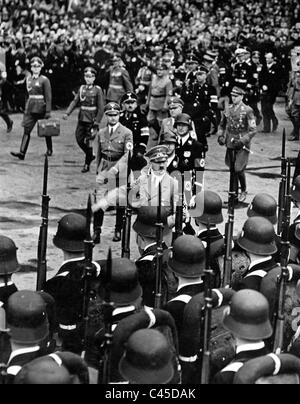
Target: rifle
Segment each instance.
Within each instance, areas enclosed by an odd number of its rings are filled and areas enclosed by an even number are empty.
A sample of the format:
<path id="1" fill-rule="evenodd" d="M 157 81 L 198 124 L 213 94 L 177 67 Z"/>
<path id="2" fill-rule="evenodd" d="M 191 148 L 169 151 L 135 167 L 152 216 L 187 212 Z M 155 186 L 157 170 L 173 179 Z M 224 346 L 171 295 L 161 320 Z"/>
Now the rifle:
<path id="1" fill-rule="evenodd" d="M 159 193 L 158 200 L 157 215 L 156 232 L 157 230 L 156 237 L 157 246 L 156 259 L 156 275 L 155 298 L 155 302 L 154 307 L 158 309 L 161 308 L 162 302 L 162 279 L 163 257 L 163 234 L 164 226 L 162 222 L 162 211 L 161 213 L 162 194 L 161 181 L 159 184 Z"/>
<path id="2" fill-rule="evenodd" d="M 125 213 L 123 222 L 122 243 L 122 258 L 126 258 L 130 259 L 130 244 L 131 224 L 132 210 L 129 203 L 129 194 L 131 190 L 131 184 L 130 175 L 131 171 L 130 166 L 131 157 L 131 153 L 129 150 L 128 154 L 127 169 L 127 177 L 126 206 Z"/>
<path id="3" fill-rule="evenodd" d="M 103 355 L 101 359 L 100 366 L 100 370 L 98 376 L 98 384 L 109 384 L 110 380 L 111 356 L 112 340 L 113 336 L 112 331 L 112 317 L 114 308 L 114 304 L 111 301 L 110 287 L 112 275 L 112 252 L 110 247 L 109 250 L 107 260 L 107 265 L 105 287 L 105 299 L 103 303 L 103 312 L 105 328 L 104 342 L 102 346 L 103 351 Z"/>
<path id="4" fill-rule="evenodd" d="M 100 244 L 100 237 L 103 220 L 103 215 L 101 211 L 100 210 L 95 212 L 94 211 L 93 222 L 93 231 L 94 233 L 93 238 L 94 244 Z M 98 202 L 97 201 L 97 190 L 95 190 L 93 194 L 94 198 L 94 203 Z"/>
<path id="5" fill-rule="evenodd" d="M 236 196 L 235 187 L 236 176 L 234 167 L 235 165 L 236 152 L 233 151 L 235 157 L 231 159 L 230 174 L 229 192 L 228 193 L 229 196 L 228 201 L 228 220 L 225 226 L 225 247 L 224 266 L 222 287 L 227 287 L 231 285 L 232 267 L 232 244 L 234 221 L 234 209 Z"/>
<path id="6" fill-rule="evenodd" d="M 9 330 L 7 329 L 6 328 L 6 313 L 3 307 L 0 307 L 0 356 L 4 353 L 5 349 L 5 341 L 7 334 Z M 4 363 L 4 358 L 1 357 L 0 364 L 0 385 L 8 384 L 7 383 L 7 365 L 8 364 Z"/>
<path id="7" fill-rule="evenodd" d="M 280 354 L 283 348 L 284 326 L 284 313 L 285 299 L 287 284 L 289 277 L 288 265 L 290 244 L 289 241 L 290 212 L 291 206 L 290 183 L 291 175 L 291 163 L 290 159 L 287 159 L 288 170 L 287 174 L 286 191 L 284 201 L 284 205 L 285 209 L 283 219 L 283 225 L 281 241 L 281 274 L 278 278 L 278 290 L 277 311 L 275 311 L 274 328 L 273 353 Z"/>
<path id="8" fill-rule="evenodd" d="M 175 230 L 174 241 L 179 237 L 183 235 L 183 219 L 184 199 L 184 174 L 182 171 L 181 176 L 181 189 L 179 202 L 177 206 L 176 205 L 175 225 Z"/>
<path id="9" fill-rule="evenodd" d="M 279 186 L 278 205 L 278 216 L 277 235 L 281 235 L 283 228 L 284 213 L 285 209 L 285 199 L 286 187 L 287 177 L 286 179 L 287 172 L 286 174 L 287 166 L 287 160 L 285 155 L 286 135 L 285 129 L 283 129 L 282 140 L 281 166 L 281 181 Z"/>
<path id="10" fill-rule="evenodd" d="M 91 195 L 89 195 L 87 204 L 86 225 L 86 234 L 84 242 L 84 251 L 85 255 L 84 270 L 82 278 L 84 282 L 83 295 L 82 317 L 84 326 L 83 329 L 84 330 L 83 337 L 83 346 L 85 349 L 86 345 L 88 332 L 89 314 L 89 304 L 91 297 L 92 292 L 91 287 L 91 280 L 95 277 L 95 273 L 96 269 L 92 262 L 93 258 L 93 251 L 94 243 L 92 238 L 90 229 L 91 229 L 92 212 L 91 205 Z"/>
<path id="11" fill-rule="evenodd" d="M 205 304 L 202 309 L 201 316 L 201 341 L 202 345 L 201 350 L 201 384 L 209 384 L 210 374 L 210 359 L 211 355 L 209 346 L 211 330 L 212 308 L 213 308 L 212 301 L 212 288 L 211 286 L 212 282 L 213 272 L 210 266 L 210 224 L 208 224 L 208 235 L 206 251 L 206 270 L 204 271 L 205 275 Z"/>
<path id="12" fill-rule="evenodd" d="M 47 248 L 48 223 L 49 208 L 49 204 L 50 198 L 47 194 L 48 178 L 48 158 L 49 157 L 45 156 L 44 169 L 43 185 L 42 204 L 42 211 L 41 215 L 42 219 L 42 223 L 40 227 L 38 245 L 38 250 L 37 257 L 38 261 L 37 268 L 37 283 L 36 290 L 38 291 L 42 290 L 46 282 L 47 268 L 46 254 Z"/>

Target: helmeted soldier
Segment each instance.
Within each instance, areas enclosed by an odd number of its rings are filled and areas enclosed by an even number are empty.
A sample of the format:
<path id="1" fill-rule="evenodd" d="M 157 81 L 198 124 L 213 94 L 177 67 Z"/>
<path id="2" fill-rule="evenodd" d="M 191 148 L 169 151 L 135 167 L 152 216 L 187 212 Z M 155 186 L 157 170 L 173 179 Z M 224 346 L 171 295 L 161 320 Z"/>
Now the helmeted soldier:
<path id="1" fill-rule="evenodd" d="M 14 273 L 18 271 L 19 267 L 17 256 L 17 248 L 13 240 L 5 236 L 0 236 L 0 307 L 5 306 L 9 297 L 18 290 L 11 278 Z"/>
<path id="2" fill-rule="evenodd" d="M 300 215 L 299 211 L 296 217 L 291 225 L 289 230 L 290 252 L 289 261 L 293 263 L 300 264 L 300 258 L 299 254 L 300 250 Z M 298 175 L 295 179 L 291 191 L 291 196 L 294 202 L 298 209 L 300 208 L 300 176 Z"/>
<path id="3" fill-rule="evenodd" d="M 246 199 L 247 193 L 245 170 L 248 162 L 250 150 L 251 140 L 256 135 L 256 123 L 253 111 L 251 108 L 243 103 L 243 98 L 245 93 L 243 89 L 236 87 L 234 87 L 231 93 L 233 103 L 230 107 L 228 113 L 224 113 L 220 126 L 220 134 L 218 138 L 219 145 L 226 145 L 227 151 L 226 150 L 225 162 L 230 168 L 232 165 L 236 174 L 235 179 L 235 190 L 236 196 L 241 203 Z M 241 192 L 238 198 L 238 181 L 240 184 L 241 188 Z"/>
<path id="4" fill-rule="evenodd" d="M 154 307 L 155 293 L 156 268 L 157 240 L 157 208 L 150 206 L 141 206 L 138 210 L 137 218 L 133 225 L 133 229 L 137 235 L 136 239 L 140 254 L 141 254 L 140 258 L 135 262 L 138 269 L 139 279 L 143 289 L 143 303 L 149 307 Z M 168 301 L 169 300 L 168 296 L 171 291 L 171 283 L 176 284 L 174 277 L 172 277 L 168 268 L 167 263 L 169 256 L 169 251 L 168 246 L 171 246 L 172 236 L 172 229 L 174 222 L 173 216 L 171 211 L 172 210 L 162 206 L 162 215 L 161 219 L 164 226 L 163 233 L 163 280 L 162 284 L 163 288 L 163 300 Z"/>
<path id="5" fill-rule="evenodd" d="M 135 332 L 130 336 L 126 344 L 125 352 L 119 364 L 119 370 L 124 379 L 133 384 L 168 384 L 172 379 L 174 375 L 173 356 L 172 348 L 163 334 L 157 330 L 151 329 L 143 329 Z"/>
<path id="6" fill-rule="evenodd" d="M 216 384 L 232 384 L 236 373 L 247 361 L 264 355 L 268 353 L 264 340 L 270 338 L 273 332 L 269 316 L 269 305 L 267 299 L 260 293 L 256 291 L 247 289 L 237 292 L 233 297 L 229 307 L 225 309 L 224 314 L 223 323 L 224 327 L 232 333 L 235 338 L 236 348 L 236 355 L 233 361 L 215 376 L 213 382 Z"/>
<path id="7" fill-rule="evenodd" d="M 114 183 L 109 185 L 114 189 L 121 186 L 121 176 L 124 180 L 124 184 L 127 184 L 127 180 L 126 176 L 127 172 L 127 162 L 128 152 L 133 150 L 133 136 L 132 131 L 120 123 L 120 107 L 118 103 L 111 102 L 106 105 L 104 111 L 107 118 L 107 126 L 101 129 L 97 135 L 96 139 L 97 159 L 96 157 L 97 176 L 96 180 L 99 185 L 107 183 L 109 179 Z M 121 241 L 121 231 L 123 224 L 124 208 L 119 207 L 117 210 L 115 230 L 113 241 L 117 242 Z"/>
<path id="8" fill-rule="evenodd" d="M 291 354 L 282 354 L 278 355 L 271 354 L 250 360 L 244 364 L 244 365 L 236 374 L 234 378 L 234 384 L 299 384 L 300 359 Z"/>
<path id="9" fill-rule="evenodd" d="M 91 67 L 87 67 L 84 71 L 84 77 L 86 84 L 81 86 L 78 92 L 62 118 L 66 119 L 78 105 L 80 107 L 79 111 L 78 122 L 76 130 L 76 139 L 79 146 L 85 154 L 85 162 L 82 171 L 84 173 L 88 172 L 92 161 L 94 160 L 93 149 L 91 144 L 92 138 L 94 138 L 93 132 L 99 129 L 100 122 L 103 116 L 104 108 L 104 98 L 102 90 L 99 86 L 95 86 L 94 83 L 96 76 L 96 70 Z"/>
<path id="10" fill-rule="evenodd" d="M 36 292 L 23 290 L 16 292 L 8 299 L 6 312 L 7 320 L 7 327 L 9 330 L 9 334 L 11 341 L 12 352 L 8 361 L 7 366 L 8 382 L 13 383 L 14 378 L 20 371 L 25 364 L 36 358 L 44 355 L 44 346 L 47 341 L 49 334 L 49 325 L 46 310 L 46 305 L 42 297 Z"/>
<path id="11" fill-rule="evenodd" d="M 207 148 L 207 142 L 206 137 L 217 130 L 216 113 L 218 106 L 218 99 L 216 89 L 206 82 L 207 78 L 208 70 L 205 66 L 201 65 L 194 73 L 196 77 L 196 81 L 192 85 L 186 88 L 184 86 L 181 93 L 182 100 L 184 101 L 184 107 L 183 112 L 189 114 L 195 125 L 195 129 L 198 140 Z"/>
<path id="12" fill-rule="evenodd" d="M 289 137 L 289 141 L 295 141 L 299 140 L 300 132 L 300 71 L 296 71 L 292 76 L 289 83 L 287 92 L 287 96 L 288 100 L 287 100 L 289 115 L 293 125 L 293 134 Z"/>
<path id="13" fill-rule="evenodd" d="M 80 214 L 70 213 L 61 218 L 58 224 L 57 232 L 52 241 L 56 247 L 62 250 L 64 257 L 64 262 L 55 276 L 47 281 L 44 288 L 45 291 L 55 298 L 57 313 L 57 332 L 62 341 L 62 345 L 63 349 L 80 354 L 82 351 L 82 311 L 84 295 L 83 294 L 85 262 L 84 253 L 84 242 L 86 235 L 86 218 Z M 90 285 L 93 291 L 97 289 L 101 270 L 101 263 L 93 262 L 94 271 L 94 275 L 90 281 Z"/>
<path id="14" fill-rule="evenodd" d="M 112 331 L 114 331 L 120 321 L 141 310 L 143 306 L 142 301 L 142 288 L 139 281 L 137 268 L 134 262 L 126 258 L 112 258 L 112 266 L 111 279 L 109 283 L 110 295 L 110 300 L 113 304 L 114 309 L 112 313 L 111 323 L 112 327 Z M 103 352 L 101 352 L 101 347 L 105 338 L 105 326 L 102 314 L 100 317 L 100 324 L 94 335 L 93 342 L 88 348 L 85 358 L 88 364 L 97 369 L 100 357 Z M 104 301 L 107 286 L 106 279 L 106 275 L 107 267 L 105 262 L 103 266 L 102 280 L 98 292 L 101 300 Z"/>
<path id="15" fill-rule="evenodd" d="M 27 78 L 27 89 L 29 97 L 26 106 L 23 121 L 24 132 L 20 148 L 20 152 L 11 152 L 12 156 L 19 158 L 20 160 L 24 160 L 29 144 L 31 133 L 38 120 L 51 118 L 51 110 L 52 94 L 50 80 L 45 76 L 40 74 L 43 67 L 43 61 L 38 57 L 34 57 L 31 61 L 31 65 L 32 75 Z M 53 152 L 52 143 L 52 137 L 45 137 L 47 149 L 46 155 L 51 156 Z"/>
<path id="16" fill-rule="evenodd" d="M 198 227 L 198 233 L 197 235 L 200 240 L 210 246 L 210 267 L 213 269 L 215 278 L 215 285 L 219 287 L 220 280 L 223 257 L 225 250 L 225 243 L 224 238 L 216 226 L 218 224 L 223 223 L 222 206 L 222 201 L 219 195 L 212 191 L 204 190 L 196 195 L 193 202 L 188 211 L 190 217 L 194 218 L 195 222 Z"/>
<path id="17" fill-rule="evenodd" d="M 190 301 L 193 296 L 204 291 L 204 287 L 202 277 L 205 267 L 205 248 L 200 239 L 190 235 L 184 235 L 177 238 L 175 242 L 174 242 L 172 255 L 169 260 L 169 266 L 178 280 L 178 287 L 174 298 L 169 301 L 165 307 L 165 308 L 174 318 L 178 332 L 180 333 L 183 323 L 183 315 L 186 304 Z"/>
<path id="18" fill-rule="evenodd" d="M 275 267 L 278 266 L 273 256 L 277 251 L 277 247 L 275 241 L 275 232 L 272 223 L 267 219 L 263 217 L 251 217 L 244 224 L 243 229 L 236 242 L 240 248 L 242 248 L 246 252 L 250 259 L 250 265 L 242 280 L 241 280 L 239 284 L 234 286 L 235 289 L 251 289 L 259 291 L 260 289 L 262 279 Z"/>
<path id="19" fill-rule="evenodd" d="M 133 172 L 140 171 L 143 167 L 147 165 L 147 161 L 145 160 L 144 155 L 146 151 L 149 138 L 149 129 L 147 120 L 146 115 L 142 113 L 140 108 L 137 103 L 137 95 L 131 92 L 127 92 L 121 99 L 121 103 L 123 110 L 120 114 L 120 123 L 129 129 L 130 129 L 133 134 L 133 154 L 130 166 Z"/>
<path id="20" fill-rule="evenodd" d="M 14 380 L 14 384 L 38 385 L 41 384 L 49 385 L 53 384 L 57 385 L 72 384 L 89 384 L 89 371 L 87 366 L 83 359 L 79 356 L 70 352 L 59 352 L 40 357 L 30 362 L 23 367 Z"/>
<path id="21" fill-rule="evenodd" d="M 239 48 L 235 51 L 235 55 L 237 60 L 233 67 L 233 72 L 234 86 L 241 88 L 246 91 L 247 86 L 249 82 L 252 77 L 251 66 L 247 63 L 245 58 L 249 59 L 248 58 L 248 53 L 247 49 Z"/>

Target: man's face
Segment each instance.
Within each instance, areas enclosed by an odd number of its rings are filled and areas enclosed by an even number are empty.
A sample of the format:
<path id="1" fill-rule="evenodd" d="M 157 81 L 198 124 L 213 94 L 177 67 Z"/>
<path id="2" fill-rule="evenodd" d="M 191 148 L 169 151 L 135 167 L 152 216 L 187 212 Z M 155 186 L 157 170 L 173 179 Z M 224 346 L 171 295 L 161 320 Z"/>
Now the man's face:
<path id="1" fill-rule="evenodd" d="M 131 101 L 127 100 L 129 101 L 125 101 L 123 104 L 125 111 L 130 112 L 134 112 L 137 107 L 137 102 L 134 100 L 129 100 Z"/>
<path id="2" fill-rule="evenodd" d="M 107 120 L 109 125 L 112 126 L 116 125 L 119 121 L 119 117 L 120 117 L 119 113 L 114 113 L 116 114 L 107 114 Z"/>
<path id="3" fill-rule="evenodd" d="M 176 144 L 174 143 L 165 143 L 165 147 L 166 146 L 168 147 L 168 151 L 167 152 L 168 156 L 171 156 L 175 150 L 176 148 Z"/>
<path id="4" fill-rule="evenodd" d="M 198 82 L 201 84 L 205 83 L 207 78 L 207 74 L 204 72 L 198 72 L 196 76 Z"/>
<path id="5" fill-rule="evenodd" d="M 193 71 L 197 68 L 198 64 L 195 62 L 186 62 L 186 67 L 188 71 Z"/>
<path id="6" fill-rule="evenodd" d="M 234 105 L 238 105 L 243 99 L 243 96 L 242 95 L 232 94 L 231 93 L 233 103 Z"/>
<path id="7" fill-rule="evenodd" d="M 87 72 L 84 76 L 86 84 L 89 86 L 93 85 L 95 81 L 95 76 L 92 74 L 88 73 Z"/>
<path id="8" fill-rule="evenodd" d="M 34 64 L 31 65 L 31 70 L 33 75 L 35 76 L 39 76 L 41 72 L 42 68 L 39 64 L 34 63 Z"/>
<path id="9" fill-rule="evenodd" d="M 273 55 L 271 54 L 266 54 L 265 59 L 266 59 L 266 63 L 269 64 L 271 64 L 273 61 Z"/>
<path id="10" fill-rule="evenodd" d="M 174 105 L 169 108 L 170 115 L 172 118 L 176 118 L 177 115 L 181 114 L 183 109 L 181 105 L 179 103 L 178 105 Z"/>
<path id="11" fill-rule="evenodd" d="M 159 77 L 163 77 L 163 76 L 165 72 L 165 70 L 159 68 L 157 71 L 157 76 Z"/>
<path id="12" fill-rule="evenodd" d="M 151 162 L 152 169 L 155 174 L 158 175 L 163 175 L 166 171 L 167 166 L 167 162 L 158 162 L 160 163 L 155 162 Z"/>
<path id="13" fill-rule="evenodd" d="M 178 124 L 177 125 L 177 131 L 178 135 L 182 137 L 186 136 L 189 132 L 189 125 L 181 123 L 180 123 Z"/>

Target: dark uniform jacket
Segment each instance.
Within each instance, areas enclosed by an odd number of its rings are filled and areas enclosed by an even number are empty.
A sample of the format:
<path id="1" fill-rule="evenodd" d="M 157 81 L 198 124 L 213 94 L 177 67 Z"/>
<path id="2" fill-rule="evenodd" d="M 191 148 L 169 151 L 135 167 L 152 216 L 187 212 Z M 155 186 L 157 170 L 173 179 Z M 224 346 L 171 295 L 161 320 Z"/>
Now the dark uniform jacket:
<path id="1" fill-rule="evenodd" d="M 200 283 L 196 283 L 187 285 L 180 288 L 175 295 L 173 299 L 168 302 L 164 309 L 170 313 L 173 317 L 178 331 L 178 335 L 180 335 L 183 324 L 183 320 L 184 310 L 186 306 L 194 295 L 204 292 L 204 287 L 203 282 Z"/>
<path id="2" fill-rule="evenodd" d="M 260 291 L 261 283 L 263 278 L 273 269 L 280 265 L 276 263 L 273 257 L 269 257 L 268 259 L 262 262 L 257 263 L 252 266 L 250 265 L 249 269 L 246 274 L 243 280 L 239 284 L 236 289 L 238 290 L 245 289 L 250 289 Z"/>
<path id="3" fill-rule="evenodd" d="M 234 66 L 233 71 L 234 85 L 243 89 L 246 90 L 248 83 L 252 80 L 253 76 L 252 66 L 248 63 L 246 61 L 242 62 L 237 62 Z"/>
<path id="4" fill-rule="evenodd" d="M 121 112 L 120 117 L 120 123 L 129 129 L 133 133 L 133 137 L 134 151 L 136 152 L 145 153 L 148 142 L 149 136 L 149 129 L 147 119 L 145 115 L 141 112 L 140 107 L 137 107 L 135 111 L 131 113 L 125 111 Z"/>
<path id="5" fill-rule="evenodd" d="M 31 347 L 17 350 L 12 353 L 9 360 L 7 364 L 7 378 L 8 384 L 13 384 L 15 376 L 20 372 L 23 366 L 32 361 L 44 355 L 44 351 L 38 346 Z"/>
<path id="6" fill-rule="evenodd" d="M 204 145 L 195 139 L 190 135 L 184 145 L 179 137 L 179 140 L 176 149 L 176 157 L 177 167 L 172 164 L 173 170 L 171 171 L 177 170 L 181 172 L 192 171 L 192 170 L 199 171 L 203 171 L 205 163 L 204 159 L 205 151 L 205 145 Z"/>
<path id="7" fill-rule="evenodd" d="M 18 290 L 15 284 L 11 281 L 10 280 L 7 284 L 7 286 L 5 283 L 0 283 L 0 308 L 2 304 L 5 306 L 7 302 L 7 301 L 12 294 L 18 291 Z M 2 282 L 2 280 L 0 281 Z"/>
<path id="8" fill-rule="evenodd" d="M 41 114 L 50 113 L 51 111 L 52 96 L 51 85 L 49 79 L 42 75 L 37 78 L 33 78 L 33 76 L 28 77 L 27 82 L 27 89 L 29 98 L 26 104 L 25 114 Z"/>
<path id="9" fill-rule="evenodd" d="M 67 115 L 70 115 L 74 109 L 78 106 L 80 106 L 79 114 L 78 119 L 80 122 L 91 123 L 96 123 L 100 124 L 104 111 L 104 98 L 102 90 L 99 86 L 92 86 L 82 85 L 79 90 L 66 112 Z"/>
<path id="10" fill-rule="evenodd" d="M 280 69 L 278 65 L 274 62 L 271 66 L 263 65 L 262 70 L 260 76 L 260 84 L 261 92 L 263 96 L 266 95 L 270 96 L 274 101 L 274 102 L 280 87 L 281 79 Z M 266 89 L 263 88 L 263 86 L 266 86 Z"/>
<path id="11" fill-rule="evenodd" d="M 267 350 L 263 342 L 260 343 L 242 347 L 240 349 L 236 355 L 234 360 L 226 367 L 213 378 L 213 384 L 233 384 L 234 378 L 236 374 L 247 361 L 263 356 L 268 354 Z"/>

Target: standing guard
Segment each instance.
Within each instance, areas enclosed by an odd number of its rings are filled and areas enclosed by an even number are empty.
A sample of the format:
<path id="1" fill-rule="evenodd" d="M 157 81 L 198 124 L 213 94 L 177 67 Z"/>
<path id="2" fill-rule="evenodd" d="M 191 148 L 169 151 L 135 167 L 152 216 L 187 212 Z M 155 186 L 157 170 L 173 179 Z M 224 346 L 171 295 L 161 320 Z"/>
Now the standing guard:
<path id="1" fill-rule="evenodd" d="M 16 252 L 17 252 L 17 248 L 13 240 L 5 236 L 0 236 L 0 307 L 5 306 L 9 297 L 18 290 L 11 278 L 12 274 L 18 271 L 19 267 Z"/>
<path id="2" fill-rule="evenodd" d="M 99 86 L 93 85 L 96 77 L 96 70 L 91 67 L 87 67 L 84 71 L 84 77 L 86 84 L 80 87 L 80 88 L 74 99 L 63 116 L 63 119 L 67 119 L 68 117 L 79 104 L 80 108 L 77 127 L 76 130 L 76 139 L 79 146 L 85 154 L 85 162 L 82 171 L 83 174 L 89 171 L 91 162 L 95 159 L 91 142 L 94 137 L 93 132 L 98 130 L 104 111 L 104 98 L 102 90 Z"/>
<path id="3" fill-rule="evenodd" d="M 7 133 L 10 133 L 12 130 L 13 126 L 13 122 L 8 115 L 4 108 L 2 100 L 2 95 L 4 83 L 5 83 L 7 78 L 7 73 L 4 64 L 0 62 L 0 115 L 5 122 L 7 126 Z"/>
<path id="4" fill-rule="evenodd" d="M 32 75 L 27 80 L 27 89 L 29 97 L 26 106 L 23 121 L 24 132 L 19 152 L 11 152 L 11 155 L 20 159 L 20 160 L 24 160 L 29 145 L 31 133 L 38 120 L 50 118 L 51 114 L 52 93 L 50 81 L 46 76 L 40 74 L 43 67 L 43 62 L 38 56 L 31 59 L 31 67 Z M 46 155 L 51 157 L 53 153 L 52 142 L 52 137 L 45 137 L 47 149 Z"/>

